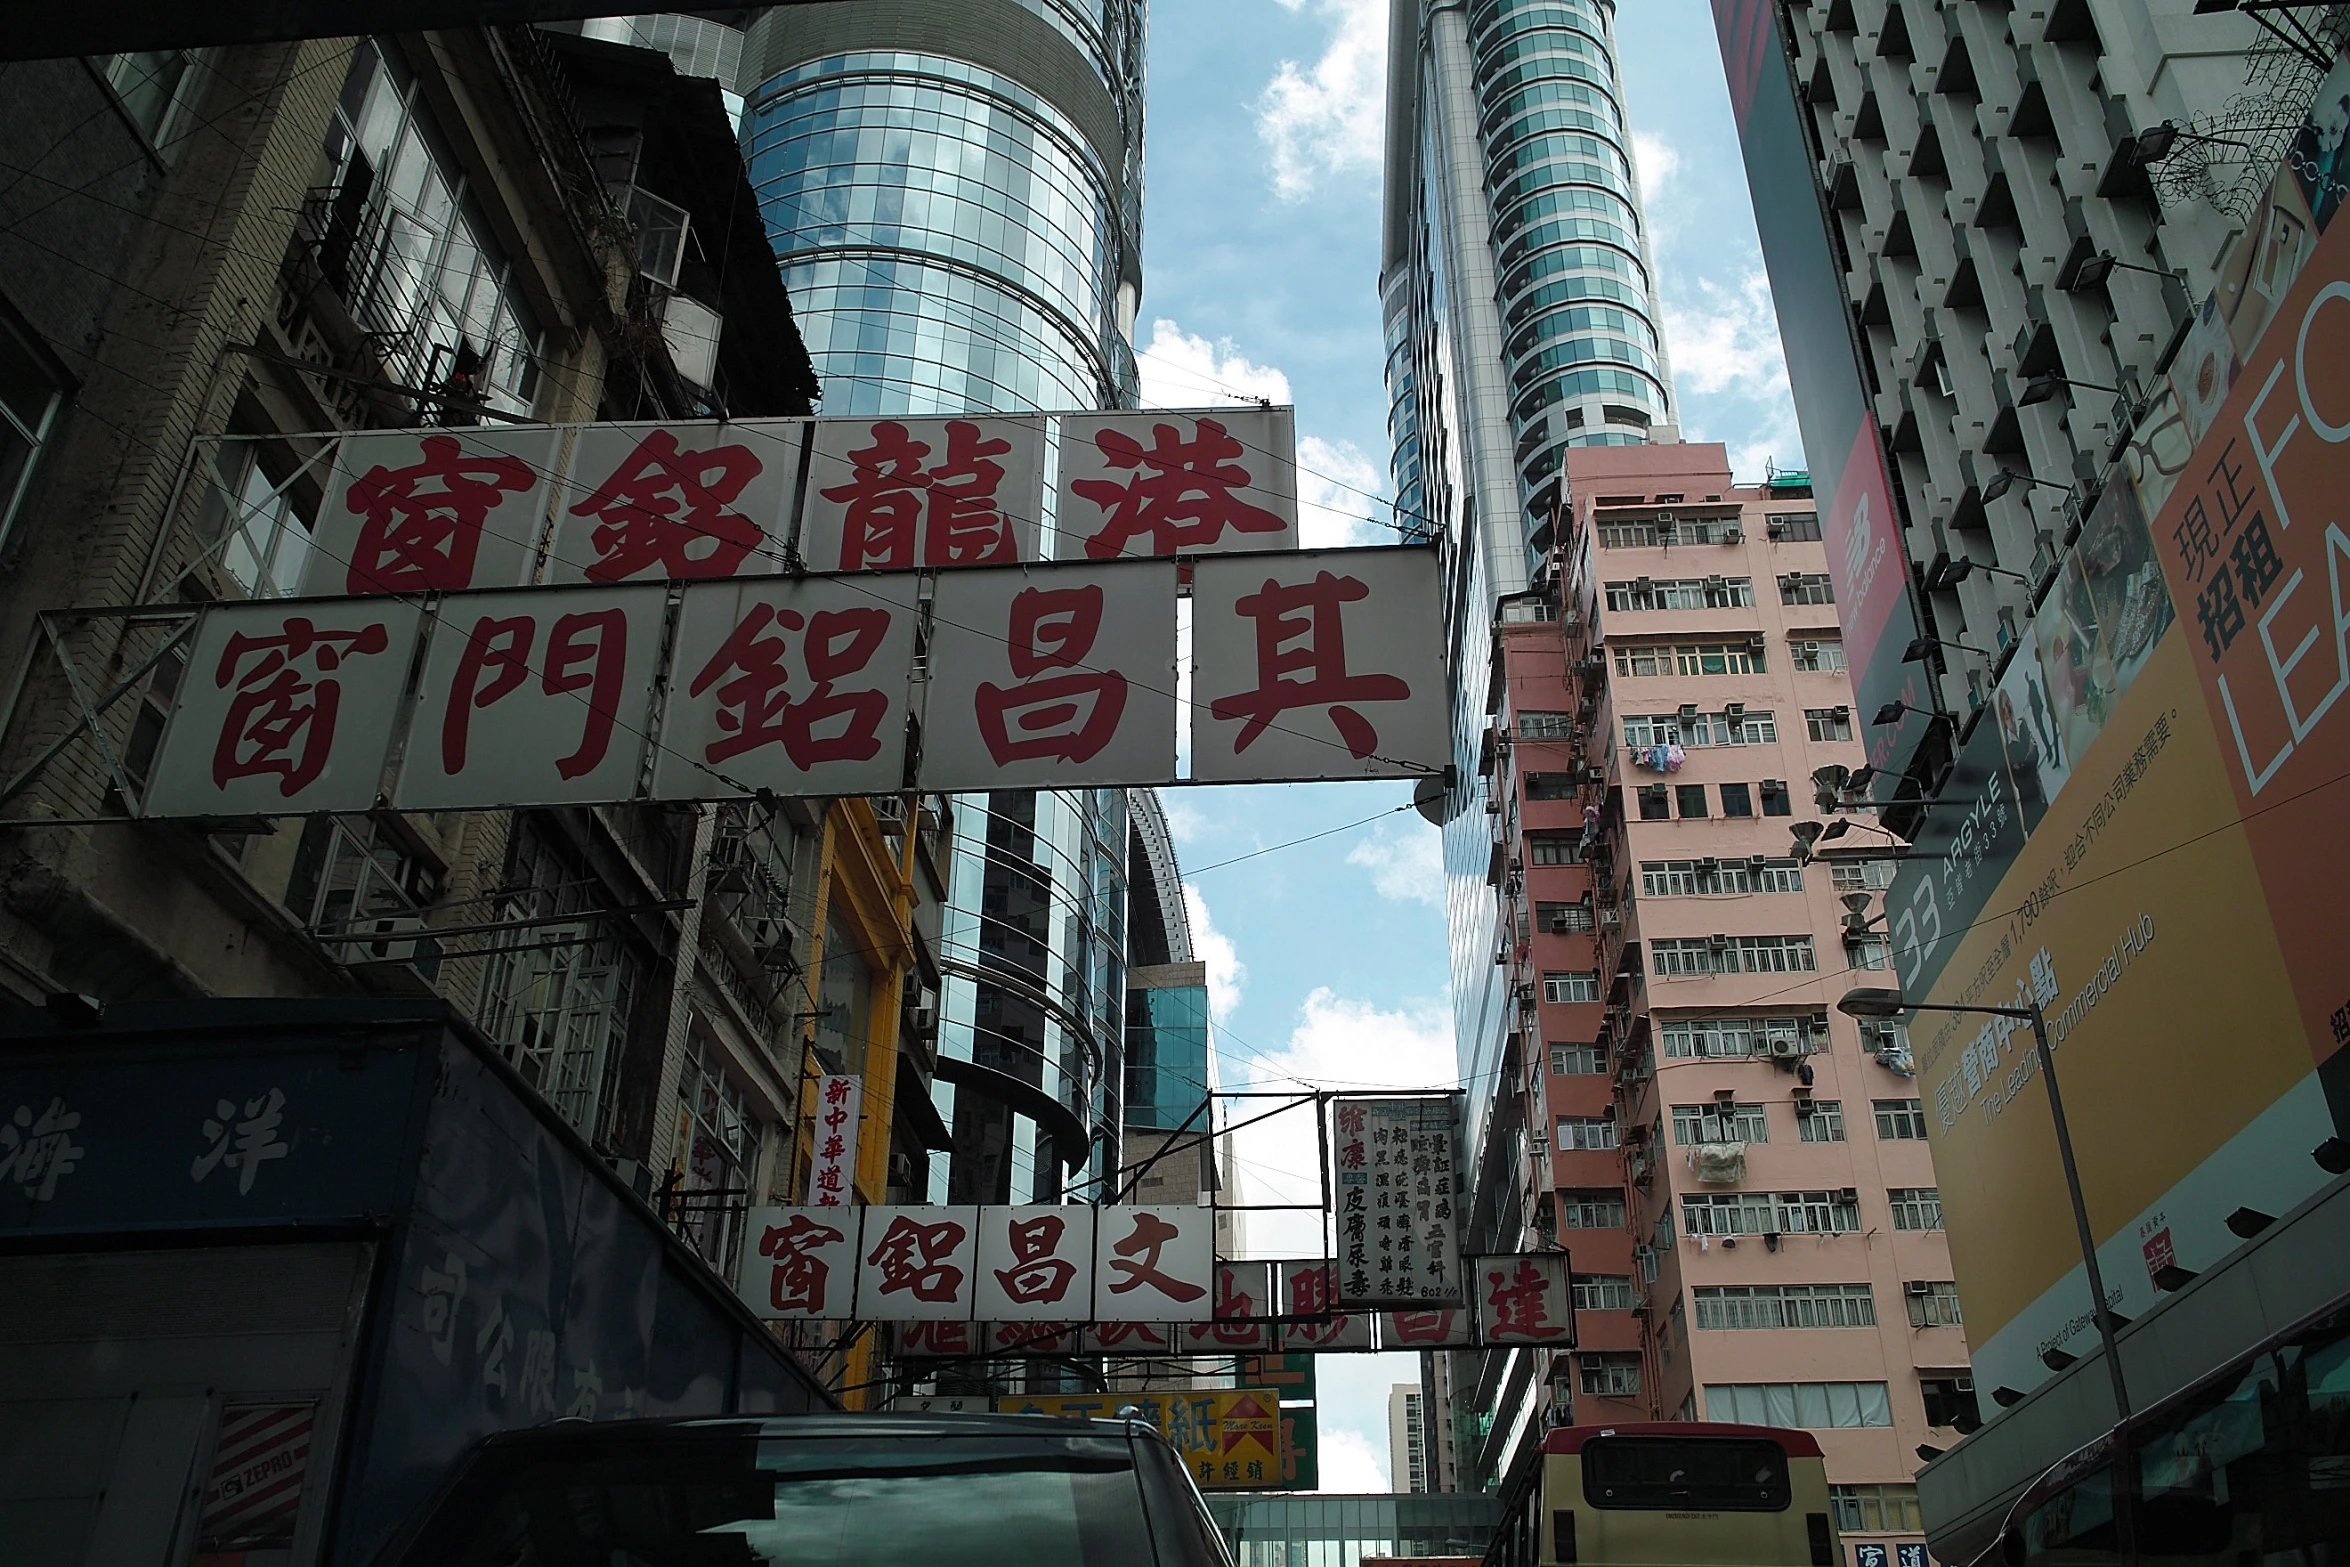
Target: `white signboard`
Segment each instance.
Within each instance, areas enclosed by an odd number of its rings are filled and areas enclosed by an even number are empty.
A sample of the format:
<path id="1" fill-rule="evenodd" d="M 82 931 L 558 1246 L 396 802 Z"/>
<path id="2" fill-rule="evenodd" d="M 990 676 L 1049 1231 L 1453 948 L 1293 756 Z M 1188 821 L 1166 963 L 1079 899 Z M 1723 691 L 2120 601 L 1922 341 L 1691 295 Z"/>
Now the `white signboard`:
<path id="1" fill-rule="evenodd" d="M 478 809 L 486 805 L 609 803 L 635 796 L 650 729 L 666 613 L 666 590 L 654 585 L 555 596 L 540 590 L 460 596 L 439 601 L 393 803 L 406 810 Z"/>
<path id="2" fill-rule="evenodd" d="M 1279 1264 L 1282 1309 L 1285 1320 L 1280 1324 L 1280 1347 L 1284 1352 L 1366 1350 L 1373 1347 L 1374 1318 L 1370 1314 L 1339 1311 L 1330 1268 L 1318 1261 Z"/>
<path id="3" fill-rule="evenodd" d="M 1474 1314 L 1467 1309 L 1445 1309 L 1383 1313 L 1378 1317 L 1378 1339 L 1382 1350 L 1398 1350 L 1469 1347 L 1473 1341 Z"/>
<path id="4" fill-rule="evenodd" d="M 518 586 L 526 580 L 539 542 L 565 432 L 555 426 L 351 434 L 340 441 L 299 584 L 303 595 L 409 594 Z"/>
<path id="5" fill-rule="evenodd" d="M 799 555 L 813 571 L 903 570 L 1009 564 L 1037 560 L 1045 425 L 1039 415 L 970 418 L 830 419 L 818 422 L 801 524 Z"/>
<path id="6" fill-rule="evenodd" d="M 1073 1355 L 1079 1351 L 1083 1335 L 1076 1323 L 1015 1321 L 985 1323 L 982 1340 L 989 1354 L 1050 1356 Z"/>
<path id="7" fill-rule="evenodd" d="M 981 1208 L 977 1309 L 980 1320 L 999 1323 L 1066 1324 L 1091 1318 L 1096 1208 L 1082 1205 L 987 1207 Z"/>
<path id="8" fill-rule="evenodd" d="M 875 578 L 754 579 L 696 585 L 685 590 L 654 777 L 654 793 L 664 798 L 712 798 L 765 787 L 783 795 L 895 793 L 903 784 L 907 708 L 921 577 L 900 575 Z"/>
<path id="9" fill-rule="evenodd" d="M 1564 1252 L 1475 1257 L 1471 1272 L 1481 1339 L 1486 1345 L 1542 1345 L 1572 1349 L 1575 1339 L 1570 1259 Z"/>
<path id="10" fill-rule="evenodd" d="M 857 1317 L 863 1320 L 968 1322 L 973 1316 L 979 1208 L 875 1206 L 865 1208 L 857 1284 Z"/>
<path id="11" fill-rule="evenodd" d="M 960 1358 L 978 1356 L 984 1352 L 987 1328 L 984 1324 L 966 1321 L 929 1320 L 896 1323 L 891 1334 L 891 1348 L 896 1359 L 934 1358 Z"/>
<path id="12" fill-rule="evenodd" d="M 590 425 L 579 431 L 554 529 L 548 577 L 553 582 L 617 583 L 721 578 L 773 574 L 783 563 L 791 499 L 805 423 L 796 419 L 715 423 Z"/>
<path id="13" fill-rule="evenodd" d="M 1091 559 L 1295 548 L 1297 540 L 1294 412 L 1285 408 L 1071 414 L 1060 418 L 1057 524 L 1060 559 Z"/>
<path id="14" fill-rule="evenodd" d="M 1393 547 L 1208 558 L 1195 563 L 1193 581 L 1193 778 L 1203 781 L 1395 776 L 1441 772 L 1450 756 L 1437 556 L 1431 548 Z"/>
<path id="15" fill-rule="evenodd" d="M 257 601 L 212 607 L 199 625 L 140 808 L 149 816 L 262 816 L 364 811 L 375 807 L 421 622 L 421 609 L 405 599 L 370 598 L 315 601 Z"/>
<path id="16" fill-rule="evenodd" d="M 1080 1334 L 1082 1353 L 1129 1357 L 1154 1357 L 1174 1355 L 1179 1352 L 1179 1329 L 1171 1324 L 1126 1322 L 1096 1322 L 1085 1325 Z"/>
<path id="17" fill-rule="evenodd" d="M 1015 569 L 941 573 L 936 590 L 920 778 L 923 789 L 951 792 L 1011 787 L 1076 787 L 1174 781 L 1176 774 L 1176 565 L 1172 562 L 1133 562 L 1100 567 Z"/>
<path id="18" fill-rule="evenodd" d="M 847 1320 L 853 1317 L 860 1209 L 846 1208 L 833 1212 L 815 1212 L 805 1208 L 758 1207 L 748 1210 L 739 1269 L 739 1295 L 764 1320 Z"/>
<path id="19" fill-rule="evenodd" d="M 1094 1300 L 1096 1313 L 1106 1318 L 1180 1323 L 1211 1320 L 1212 1312 L 1214 1210 L 1201 1206 L 1119 1206 L 1101 1209 L 1096 1247 Z"/>
<path id="20" fill-rule="evenodd" d="M 1451 1098 L 1342 1097 L 1335 1102 L 1332 1157 L 1335 1174 L 1337 1241 L 1336 1299 L 1347 1307 L 1458 1304 L 1464 1300 L 1457 1244 L 1456 1185 L 1453 1154 L 1458 1102 Z"/>
<path id="21" fill-rule="evenodd" d="M 825 1074 L 818 1079 L 806 1201 L 813 1207 L 839 1207 L 853 1199 L 862 1091 L 861 1080 L 852 1074 Z"/>

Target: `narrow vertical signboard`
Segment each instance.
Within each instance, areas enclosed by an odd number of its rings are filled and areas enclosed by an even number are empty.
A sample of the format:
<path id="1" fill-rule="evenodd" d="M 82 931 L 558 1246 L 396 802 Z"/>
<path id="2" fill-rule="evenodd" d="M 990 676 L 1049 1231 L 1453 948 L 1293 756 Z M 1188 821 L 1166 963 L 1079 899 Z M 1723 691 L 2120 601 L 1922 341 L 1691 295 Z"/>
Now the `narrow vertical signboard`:
<path id="1" fill-rule="evenodd" d="M 819 1078 L 807 1195 L 810 1206 L 827 1207 L 847 1205 L 852 1198 L 860 1121 L 862 1086 L 859 1078 L 845 1074 L 829 1074 Z"/>

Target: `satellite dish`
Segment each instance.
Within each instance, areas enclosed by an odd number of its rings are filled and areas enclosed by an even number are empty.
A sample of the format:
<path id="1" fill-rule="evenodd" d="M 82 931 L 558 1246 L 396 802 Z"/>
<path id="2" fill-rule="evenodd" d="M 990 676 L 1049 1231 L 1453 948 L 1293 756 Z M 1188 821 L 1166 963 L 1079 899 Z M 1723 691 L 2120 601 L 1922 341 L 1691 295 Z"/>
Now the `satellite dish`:
<path id="1" fill-rule="evenodd" d="M 1416 810 L 1432 824 L 1440 828 L 1445 825 L 1451 814 L 1449 807 L 1453 770 L 1449 766 L 1444 773 L 1423 776 L 1416 785 L 1412 803 Z"/>

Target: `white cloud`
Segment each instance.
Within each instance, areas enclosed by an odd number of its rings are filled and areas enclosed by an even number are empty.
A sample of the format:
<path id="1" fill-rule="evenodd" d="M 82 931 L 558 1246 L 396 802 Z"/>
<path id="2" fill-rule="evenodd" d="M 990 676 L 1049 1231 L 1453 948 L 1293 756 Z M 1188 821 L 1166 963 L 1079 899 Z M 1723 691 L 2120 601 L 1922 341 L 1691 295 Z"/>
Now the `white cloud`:
<path id="1" fill-rule="evenodd" d="M 1331 23 L 1331 36 L 1322 56 L 1307 67 L 1285 59 L 1256 102 L 1258 129 L 1269 150 L 1275 191 L 1283 200 L 1298 201 L 1312 194 L 1323 176 L 1355 170 L 1376 170 L 1382 165 L 1389 0 L 1313 0 L 1312 11 Z M 1292 11 L 1304 9 L 1304 0 L 1281 0 Z"/>
<path id="2" fill-rule="evenodd" d="M 1355 1430 L 1325 1428 L 1319 1432 L 1319 1490 L 1329 1494 L 1377 1494 L 1390 1492 L 1388 1448 Z"/>
<path id="3" fill-rule="evenodd" d="M 1149 345 L 1137 354 L 1143 404 L 1147 407 L 1190 408 L 1263 400 L 1283 405 L 1292 401 L 1289 379 L 1279 368 L 1254 364 L 1238 352 L 1229 339 L 1217 341 L 1184 332 L 1176 321 L 1156 317 Z"/>
<path id="4" fill-rule="evenodd" d="M 1240 1003 L 1247 976 L 1247 968 L 1239 959 L 1231 939 L 1216 929 L 1204 898 L 1195 885 L 1185 884 L 1184 896 L 1195 956 L 1206 966 L 1212 1021 L 1221 1027 Z"/>
<path id="5" fill-rule="evenodd" d="M 1634 157 L 1645 200 L 1654 201 L 1671 184 L 1679 168 L 1680 154 L 1673 144 L 1662 137 L 1644 132 L 1635 132 L 1633 138 Z"/>
<path id="6" fill-rule="evenodd" d="M 1759 482 L 1767 457 L 1791 465 L 1801 461 L 1801 437 L 1794 420 L 1787 370 L 1767 275 L 1756 265 L 1726 285 L 1700 275 L 1690 287 L 1670 290 L 1663 308 L 1665 334 L 1676 382 L 1684 396 L 1717 397 L 1746 406 L 1747 419 L 1737 420 L 1735 410 L 1715 407 L 1706 421 L 1728 441 L 1733 471 L 1743 482 Z M 1723 424 L 1743 423 L 1744 430 L 1724 431 Z"/>
<path id="7" fill-rule="evenodd" d="M 1208 815 L 1197 807 L 1171 797 L 1172 791 L 1162 792 L 1161 801 L 1171 837 L 1179 847 L 1191 845 L 1199 841 L 1212 825 Z"/>
<path id="8" fill-rule="evenodd" d="M 1391 508 L 1384 497 L 1385 477 L 1380 468 L 1351 441 L 1332 442 L 1309 434 L 1298 438 L 1298 495 L 1301 544 L 1308 549 L 1393 542 L 1393 532 L 1373 520 L 1392 516 Z"/>
<path id="9" fill-rule="evenodd" d="M 1432 827 L 1416 822 L 1383 828 L 1355 845 L 1348 854 L 1347 863 L 1368 869 L 1373 885 L 1381 897 L 1393 901 L 1420 901 L 1442 911 L 1445 901 L 1440 834 Z"/>

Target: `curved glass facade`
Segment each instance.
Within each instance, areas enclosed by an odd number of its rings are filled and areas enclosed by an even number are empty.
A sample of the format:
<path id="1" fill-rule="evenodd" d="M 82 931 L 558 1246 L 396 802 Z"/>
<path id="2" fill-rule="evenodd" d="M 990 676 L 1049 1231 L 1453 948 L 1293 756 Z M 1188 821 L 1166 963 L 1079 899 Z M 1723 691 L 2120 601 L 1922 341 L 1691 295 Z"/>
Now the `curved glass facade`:
<path id="1" fill-rule="evenodd" d="M 882 416 L 1134 406 L 1140 398 L 1130 337 L 1139 288 L 1143 0 L 862 0 L 856 7 L 778 7 L 754 27 L 744 135 L 745 160 L 822 389 L 825 415 Z M 962 1203 L 1053 1202 L 1115 1167 L 1122 1106 L 1129 823 L 1122 791 L 1002 792 L 958 797 L 941 946 L 940 1056 L 975 1068 L 933 1089 L 954 1146 L 931 1166 L 931 1200 Z M 1038 1092 L 1070 1113 L 1048 1115 Z M 1081 1126 L 1085 1147 L 1064 1147 Z"/>

